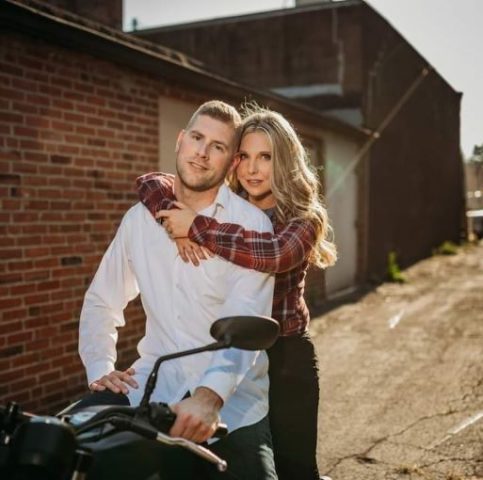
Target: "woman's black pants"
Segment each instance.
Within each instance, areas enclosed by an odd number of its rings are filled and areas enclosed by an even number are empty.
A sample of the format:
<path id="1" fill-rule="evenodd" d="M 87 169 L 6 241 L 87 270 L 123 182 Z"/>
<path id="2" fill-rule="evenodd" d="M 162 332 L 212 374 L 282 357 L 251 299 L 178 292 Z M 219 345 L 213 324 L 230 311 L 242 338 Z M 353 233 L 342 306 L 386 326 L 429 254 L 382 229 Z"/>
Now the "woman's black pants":
<path id="1" fill-rule="evenodd" d="M 319 394 L 318 375 L 318 364 L 313 343 L 307 333 L 283 337 L 280 337 L 274 345 L 267 351 L 270 362 L 269 370 L 270 382 L 269 402 L 270 406 L 269 415 L 275 459 L 276 468 L 279 480 L 319 480 L 319 475 L 316 458 L 317 436 L 317 425 Z"/>

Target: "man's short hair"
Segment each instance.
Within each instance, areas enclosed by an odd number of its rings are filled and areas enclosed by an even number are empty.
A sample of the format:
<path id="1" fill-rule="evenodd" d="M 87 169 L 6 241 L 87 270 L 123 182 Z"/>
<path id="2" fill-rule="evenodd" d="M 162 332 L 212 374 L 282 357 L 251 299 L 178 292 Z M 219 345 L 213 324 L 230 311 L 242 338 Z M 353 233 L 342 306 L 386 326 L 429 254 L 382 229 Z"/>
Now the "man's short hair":
<path id="1" fill-rule="evenodd" d="M 190 128 L 199 115 L 205 115 L 211 118 L 226 124 L 231 124 L 238 133 L 242 122 L 241 117 L 237 110 L 232 106 L 220 100 L 211 100 L 202 104 L 193 114 L 187 125 L 186 129 Z"/>

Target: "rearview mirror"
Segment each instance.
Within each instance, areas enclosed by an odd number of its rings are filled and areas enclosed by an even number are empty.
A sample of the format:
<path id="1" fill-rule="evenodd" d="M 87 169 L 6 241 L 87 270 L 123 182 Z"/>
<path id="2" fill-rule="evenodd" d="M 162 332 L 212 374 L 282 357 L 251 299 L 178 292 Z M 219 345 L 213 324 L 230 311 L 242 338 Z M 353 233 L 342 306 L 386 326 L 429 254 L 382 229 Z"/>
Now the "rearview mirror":
<path id="1" fill-rule="evenodd" d="M 210 333 L 216 340 L 227 343 L 226 345 L 245 350 L 264 350 L 270 348 L 275 342 L 279 334 L 279 324 L 271 318 L 262 316 L 232 316 L 222 318 L 215 321 L 211 326 Z"/>

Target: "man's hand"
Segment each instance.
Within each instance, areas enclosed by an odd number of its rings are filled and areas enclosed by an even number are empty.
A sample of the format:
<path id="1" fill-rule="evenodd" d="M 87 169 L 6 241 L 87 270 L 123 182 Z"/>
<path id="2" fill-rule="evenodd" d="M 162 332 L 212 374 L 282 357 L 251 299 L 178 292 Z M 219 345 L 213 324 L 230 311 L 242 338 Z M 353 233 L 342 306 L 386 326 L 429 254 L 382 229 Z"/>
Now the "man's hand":
<path id="1" fill-rule="evenodd" d="M 90 391 L 103 391 L 107 389 L 115 393 L 121 393 L 125 394 L 129 393 L 129 389 L 127 388 L 126 384 L 136 389 L 138 388 L 138 384 L 132 377 L 135 373 L 134 368 L 129 368 L 122 372 L 116 370 L 108 374 L 93 382 L 89 386 Z"/>
<path id="2" fill-rule="evenodd" d="M 204 387 L 198 387 L 192 396 L 177 403 L 170 407 L 177 416 L 176 420 L 169 433 L 172 437 L 182 437 L 197 443 L 202 443 L 211 437 L 215 432 L 219 422 L 219 412 L 223 404 L 222 399 L 211 389 Z"/>

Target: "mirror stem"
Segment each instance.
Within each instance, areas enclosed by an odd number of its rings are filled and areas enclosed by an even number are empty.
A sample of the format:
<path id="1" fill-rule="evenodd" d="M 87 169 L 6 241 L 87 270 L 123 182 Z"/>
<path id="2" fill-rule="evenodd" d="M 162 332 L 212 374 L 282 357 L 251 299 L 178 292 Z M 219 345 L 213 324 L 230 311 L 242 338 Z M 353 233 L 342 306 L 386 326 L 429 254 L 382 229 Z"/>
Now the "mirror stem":
<path id="1" fill-rule="evenodd" d="M 231 340 L 228 335 L 224 339 L 207 345 L 206 346 L 166 355 L 162 356 L 157 359 L 147 380 L 142 400 L 141 399 L 140 407 L 147 407 L 151 396 L 156 386 L 158 373 L 161 363 L 165 361 L 198 353 L 208 351 L 212 351 L 229 348 L 231 344 Z"/>

